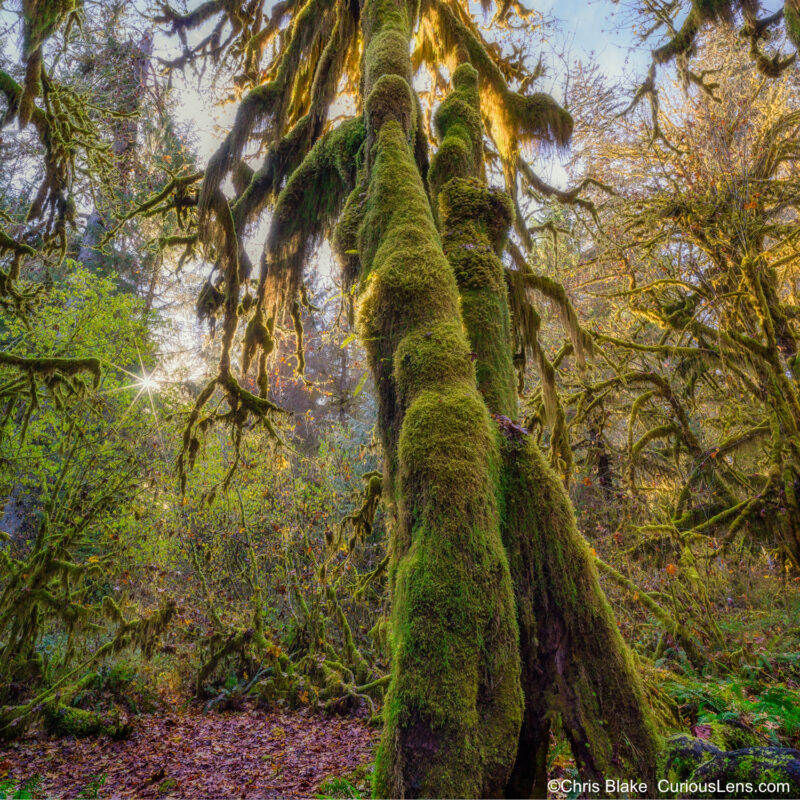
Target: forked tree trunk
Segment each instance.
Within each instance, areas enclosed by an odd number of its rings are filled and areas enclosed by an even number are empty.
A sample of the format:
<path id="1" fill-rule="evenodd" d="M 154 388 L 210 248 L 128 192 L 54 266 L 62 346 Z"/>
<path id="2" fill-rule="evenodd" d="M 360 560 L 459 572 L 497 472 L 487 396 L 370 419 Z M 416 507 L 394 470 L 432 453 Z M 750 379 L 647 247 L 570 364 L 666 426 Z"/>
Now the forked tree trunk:
<path id="1" fill-rule="evenodd" d="M 441 187 L 439 198 L 443 245 L 460 288 L 463 320 L 473 349 L 478 383 L 490 411 L 501 416 L 498 437 L 503 460 L 498 504 L 501 509 L 501 525 L 516 597 L 525 710 L 514 769 L 505 789 L 507 797 L 546 797 L 546 761 L 551 717 L 560 714 L 582 778 L 604 784 L 605 778 L 638 776 L 648 781 L 653 791 L 659 739 L 649 712 L 634 661 L 619 632 L 601 588 L 589 548 L 577 530 L 570 501 L 557 475 L 550 469 L 530 436 L 507 420 L 517 417 L 517 398 L 510 330 L 510 315 L 501 254 L 514 209 L 508 197 L 482 182 L 482 133 L 476 70 L 464 63 L 453 74 L 454 91 L 437 112 L 437 128 L 442 141 L 431 167 L 431 187 Z"/>
<path id="2" fill-rule="evenodd" d="M 341 252 L 358 251 L 365 280 L 358 321 L 378 390 L 379 425 L 386 454 L 386 491 L 397 512 L 390 545 L 392 680 L 384 705 L 385 725 L 376 765 L 374 792 L 385 797 L 462 797 L 543 794 L 550 715 L 560 712 L 582 773 L 591 778 L 621 774 L 653 777 L 657 742 L 636 670 L 601 590 L 588 547 L 576 531 L 571 507 L 560 482 L 529 438 L 506 421 L 503 436 L 488 411 L 515 418 L 517 400 L 512 359 L 509 306 L 500 254 L 513 213 L 509 199 L 482 183 L 482 137 L 476 70 L 465 64 L 454 73 L 455 91 L 437 114 L 443 142 L 429 172 L 431 191 L 442 200 L 440 240 L 414 148 L 419 120 L 409 55 L 413 6 L 401 0 L 366 0 L 362 9 L 364 48 L 363 81 L 367 135 L 365 161 L 358 186 L 349 198 L 336 235 Z M 520 674 L 525 690 L 524 722 Z"/>
<path id="3" fill-rule="evenodd" d="M 418 107 L 411 85 L 410 40 L 413 5 L 400 0 L 367 0 L 361 11 L 365 51 L 363 73 L 367 134 L 366 175 L 349 207 L 358 202 L 357 248 L 366 279 L 358 318 L 379 393 L 381 431 L 387 456 L 387 484 L 398 509 L 391 542 L 391 619 L 392 679 L 384 705 L 385 725 L 376 765 L 375 793 L 390 797 L 471 797 L 500 795 L 513 765 L 522 711 L 518 641 L 512 586 L 502 542 L 496 497 L 501 463 L 491 420 L 476 385 L 469 345 L 462 326 L 456 282 L 442 249 L 413 149 Z"/>

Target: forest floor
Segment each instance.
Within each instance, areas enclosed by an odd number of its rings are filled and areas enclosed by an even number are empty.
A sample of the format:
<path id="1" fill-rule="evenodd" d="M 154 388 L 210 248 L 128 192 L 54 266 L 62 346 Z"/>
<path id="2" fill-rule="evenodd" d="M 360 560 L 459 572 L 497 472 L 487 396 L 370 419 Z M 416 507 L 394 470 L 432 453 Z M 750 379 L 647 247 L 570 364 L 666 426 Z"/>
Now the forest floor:
<path id="1" fill-rule="evenodd" d="M 327 796 L 338 781 L 366 782 L 379 730 L 369 727 L 363 719 L 327 718 L 307 712 L 268 713 L 251 710 L 236 712 L 201 714 L 195 711 L 138 717 L 130 735 L 125 740 L 28 737 L 0 748 L 0 797 L 96 798 L 301 797 Z M 18 793 L 23 783 L 28 791 Z"/>

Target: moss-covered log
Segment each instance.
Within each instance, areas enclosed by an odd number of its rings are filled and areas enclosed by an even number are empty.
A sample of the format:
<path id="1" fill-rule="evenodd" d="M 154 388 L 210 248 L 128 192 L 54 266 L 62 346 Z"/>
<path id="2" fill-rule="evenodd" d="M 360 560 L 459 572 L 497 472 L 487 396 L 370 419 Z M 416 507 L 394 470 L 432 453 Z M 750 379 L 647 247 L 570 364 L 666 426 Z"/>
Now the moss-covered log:
<path id="1" fill-rule="evenodd" d="M 779 747 L 748 747 L 732 750 L 721 750 L 713 742 L 684 735 L 670 737 L 659 759 L 657 788 L 659 797 L 699 797 L 750 798 L 795 797 L 800 795 L 800 751 Z"/>

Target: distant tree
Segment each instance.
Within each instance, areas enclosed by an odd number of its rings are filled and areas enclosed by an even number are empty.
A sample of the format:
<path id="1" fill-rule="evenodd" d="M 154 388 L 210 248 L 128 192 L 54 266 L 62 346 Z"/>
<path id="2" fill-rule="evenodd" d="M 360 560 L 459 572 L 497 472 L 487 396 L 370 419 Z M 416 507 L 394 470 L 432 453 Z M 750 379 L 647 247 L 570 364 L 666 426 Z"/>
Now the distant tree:
<path id="1" fill-rule="evenodd" d="M 648 130 L 635 118 L 612 135 L 592 140 L 581 153 L 585 167 L 604 177 L 616 192 L 598 204 L 607 239 L 595 250 L 593 270 L 605 278 L 593 281 L 594 293 L 603 292 L 613 325 L 599 323 L 595 338 L 616 368 L 573 396 L 579 417 L 594 398 L 614 387 L 612 404 L 628 418 L 619 422 L 629 503 L 642 496 L 636 475 L 660 476 L 672 489 L 665 518 L 640 531 L 686 542 L 702 535 L 716 538 L 725 548 L 741 535 L 780 548 L 796 570 L 800 565 L 798 430 L 797 295 L 798 275 L 797 223 L 800 204 L 797 141 L 800 126 L 795 73 L 770 81 L 740 67 L 747 53 L 735 38 L 716 35 L 707 39 L 697 63 L 715 65 L 716 100 L 697 89 L 685 97 L 679 90 L 665 96 L 661 126 L 670 144 L 660 141 L 647 148 Z"/>

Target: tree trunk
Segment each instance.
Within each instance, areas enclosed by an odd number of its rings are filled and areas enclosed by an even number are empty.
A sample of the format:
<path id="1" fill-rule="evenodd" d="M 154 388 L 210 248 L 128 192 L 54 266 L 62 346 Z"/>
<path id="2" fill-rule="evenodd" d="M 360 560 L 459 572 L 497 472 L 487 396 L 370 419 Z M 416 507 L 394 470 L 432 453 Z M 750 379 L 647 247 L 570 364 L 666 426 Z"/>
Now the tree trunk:
<path id="1" fill-rule="evenodd" d="M 517 392 L 513 365 L 508 297 L 500 255 L 514 213 L 510 198 L 481 182 L 482 133 L 476 70 L 463 63 L 454 73 L 454 91 L 437 112 L 437 128 L 443 142 L 431 165 L 431 187 L 439 192 L 442 239 L 461 293 L 463 320 L 471 343 L 479 386 L 489 409 L 499 421 L 502 468 L 498 499 L 502 531 L 516 597 L 525 708 L 514 769 L 505 790 L 507 797 L 546 797 L 546 761 L 551 715 L 560 714 L 582 778 L 602 782 L 608 777 L 637 775 L 655 789 L 655 767 L 659 742 L 634 661 L 619 632 L 600 584 L 589 547 L 577 530 L 570 501 L 558 476 L 548 467 L 531 437 L 510 421 L 517 416 Z"/>
<path id="2" fill-rule="evenodd" d="M 391 797 L 465 797 L 500 795 L 513 764 L 521 716 L 518 640 L 512 587 L 501 539 L 496 498 L 500 461 L 491 419 L 476 386 L 469 346 L 462 327 L 456 281 L 442 250 L 414 152 L 417 106 L 411 85 L 410 40 L 412 9 L 402 0 L 367 0 L 362 9 L 364 44 L 364 90 L 367 127 L 367 170 L 358 193 L 365 190 L 358 229 L 358 251 L 366 281 L 358 318 L 379 393 L 379 422 L 387 456 L 387 488 L 398 508 L 390 546 L 392 679 L 384 705 L 384 728 L 375 771 L 375 794 Z"/>

